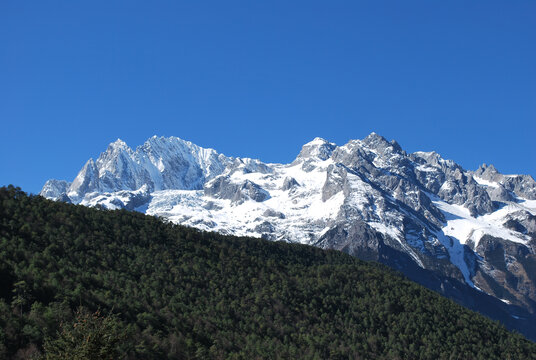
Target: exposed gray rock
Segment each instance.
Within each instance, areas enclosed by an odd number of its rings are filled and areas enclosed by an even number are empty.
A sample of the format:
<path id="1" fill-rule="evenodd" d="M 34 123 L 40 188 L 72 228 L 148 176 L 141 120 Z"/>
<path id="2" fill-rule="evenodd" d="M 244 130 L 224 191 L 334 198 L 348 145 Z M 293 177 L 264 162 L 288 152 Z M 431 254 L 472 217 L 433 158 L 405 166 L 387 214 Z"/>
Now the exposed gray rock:
<path id="1" fill-rule="evenodd" d="M 267 165 L 256 159 L 252 159 L 244 158 L 246 159 L 239 158 L 235 158 L 231 163 L 227 165 L 227 174 L 230 175 L 236 172 L 240 172 L 244 174 L 251 173 L 256 172 L 254 173 L 268 174 L 272 173 L 273 170 Z"/>
<path id="2" fill-rule="evenodd" d="M 302 169 L 307 172 L 313 171 L 316 167 L 318 162 L 326 160 L 330 158 L 332 154 L 332 152 L 336 149 L 336 145 L 325 140 L 320 138 L 315 138 L 314 140 L 304 145 L 296 159 L 292 163 L 291 165 L 301 164 Z"/>
<path id="3" fill-rule="evenodd" d="M 98 170 L 93 160 L 94 159 L 90 159 L 84 166 L 70 186 L 68 194 L 70 198 L 74 198 L 74 202 L 80 202 L 84 195 L 98 190 L 99 174 Z"/>
<path id="4" fill-rule="evenodd" d="M 255 231 L 259 233 L 272 233 L 274 232 L 274 228 L 272 224 L 270 222 L 266 221 L 263 222 L 255 227 L 254 230 Z"/>
<path id="5" fill-rule="evenodd" d="M 270 197 L 269 193 L 258 185 L 248 180 L 240 184 L 234 183 L 231 180 L 229 176 L 220 176 L 206 184 L 204 191 L 205 195 L 222 199 L 229 199 L 235 202 L 240 202 L 249 199 L 259 202 L 266 200 Z"/>
<path id="6" fill-rule="evenodd" d="M 498 172 L 496 168 L 492 165 L 482 164 L 473 174 L 485 180 L 494 182 L 501 186 L 506 190 L 511 192 L 520 197 L 532 200 L 536 200 L 536 181 L 529 175 L 504 175 Z"/>
<path id="7" fill-rule="evenodd" d="M 421 215 L 427 220 L 438 226 L 445 221 L 444 217 L 440 210 L 438 210 L 427 195 L 423 192 L 421 187 L 410 181 L 404 178 L 396 176 L 384 176 L 383 179 L 382 188 L 384 189 L 393 195 L 395 199 L 408 206 L 409 209 L 416 212 Z"/>
<path id="8" fill-rule="evenodd" d="M 331 157 L 332 152 L 336 147 L 336 145 L 325 140 L 321 138 L 315 138 L 314 140 L 304 145 L 301 150 L 295 162 L 297 161 L 309 159 L 326 160 Z"/>
<path id="9" fill-rule="evenodd" d="M 322 189 L 322 201 L 326 201 L 338 192 L 343 191 L 347 195 L 350 191 L 347 180 L 347 171 L 341 166 L 337 166 L 332 164 L 327 168 L 327 173 L 326 180 Z"/>
<path id="10" fill-rule="evenodd" d="M 226 199 L 234 199 L 236 195 L 240 188 L 240 186 L 231 182 L 230 176 L 220 176 L 205 184 L 204 191 L 205 195 L 217 198 Z"/>
<path id="11" fill-rule="evenodd" d="M 193 223 L 198 226 L 202 225 L 207 227 L 208 228 L 213 228 L 217 225 L 216 224 L 214 221 L 206 219 L 199 219 L 193 222 Z"/>
<path id="12" fill-rule="evenodd" d="M 501 183 L 507 190 L 512 192 L 521 197 L 532 200 L 536 200 L 536 183 L 534 179 L 529 175 L 516 175 L 514 176 L 505 176 Z"/>
<path id="13" fill-rule="evenodd" d="M 512 197 L 512 193 L 505 189 L 503 185 L 500 184 L 496 187 L 487 187 L 486 189 L 488 193 L 488 194 L 492 201 L 497 201 L 501 202 L 510 201 L 515 201 L 515 199 L 513 195 Z"/>
<path id="14" fill-rule="evenodd" d="M 536 263 L 536 255 L 526 246 L 522 244 L 513 242 L 487 235 L 481 238 L 476 250 L 477 254 L 483 258 L 484 262 L 481 261 L 476 278 L 487 293 L 492 294 L 497 297 L 515 303 L 522 304 L 530 308 L 536 300 L 536 275 L 533 270 Z"/>
<path id="15" fill-rule="evenodd" d="M 469 180 L 464 188 L 463 192 L 466 200 L 463 205 L 468 208 L 472 216 L 483 215 L 491 212 L 495 210 L 495 207 L 493 203 L 486 190 L 480 186 L 470 177 Z"/>
<path id="16" fill-rule="evenodd" d="M 152 197 L 150 192 L 146 191 L 142 192 L 129 192 L 125 191 L 123 194 L 119 193 L 125 199 L 123 200 L 124 206 L 122 206 L 128 210 L 134 210 L 145 205 L 149 203 Z"/>
<path id="17" fill-rule="evenodd" d="M 287 191 L 285 190 L 290 190 L 298 186 L 299 186 L 299 184 L 294 178 L 290 177 L 286 177 L 284 180 L 283 185 L 281 189 Z"/>
<path id="18" fill-rule="evenodd" d="M 247 196 L 251 199 L 255 201 L 260 202 L 267 200 L 270 196 L 268 192 L 260 187 L 260 186 L 251 181 L 247 181 L 242 184 L 240 188 L 241 192 L 247 194 Z"/>
<path id="19" fill-rule="evenodd" d="M 473 216 L 486 214 L 494 210 L 494 206 L 485 189 L 481 187 L 471 178 L 464 174 L 460 168 L 456 168 L 453 172 L 446 171 L 447 179 L 437 194 L 441 199 L 454 204 L 463 205 L 468 208 Z"/>
<path id="20" fill-rule="evenodd" d="M 326 232 L 314 245 L 323 248 L 328 248 L 342 251 L 354 256 L 358 257 L 363 260 L 379 260 L 381 253 L 381 248 L 384 246 L 383 235 L 377 232 L 364 222 L 360 221 L 356 221 L 346 225 L 338 225 Z"/>
<path id="21" fill-rule="evenodd" d="M 337 148 L 333 151 L 332 160 L 336 163 L 344 164 L 347 167 L 369 178 L 373 178 L 381 174 L 381 170 L 376 167 L 373 163 L 377 155 L 363 147 L 362 142 L 358 140 L 351 140 L 346 145 Z"/>
<path id="22" fill-rule="evenodd" d="M 399 144 L 395 141 L 389 142 L 383 137 L 373 132 L 364 139 L 363 138 L 363 143 L 369 148 L 375 150 L 379 156 L 385 156 L 385 154 L 396 153 L 401 153 L 402 150 Z"/>
<path id="23" fill-rule="evenodd" d="M 485 180 L 491 181 L 494 182 L 499 182 L 503 179 L 503 175 L 499 173 L 497 169 L 492 165 L 488 165 L 484 163 L 474 172 L 474 176 L 475 175 Z"/>
<path id="24" fill-rule="evenodd" d="M 506 222 L 504 223 L 504 227 L 515 231 L 520 233 L 532 235 L 536 235 L 536 216 L 531 214 L 527 211 L 520 211 L 509 214 L 506 218 Z"/>
<path id="25" fill-rule="evenodd" d="M 285 219 L 285 215 L 281 212 L 271 209 L 267 209 L 263 214 L 264 217 L 273 217 L 281 219 Z"/>
<path id="26" fill-rule="evenodd" d="M 221 207 L 217 205 L 212 201 L 209 201 L 205 203 L 204 208 L 207 210 L 220 210 L 221 208 Z"/>

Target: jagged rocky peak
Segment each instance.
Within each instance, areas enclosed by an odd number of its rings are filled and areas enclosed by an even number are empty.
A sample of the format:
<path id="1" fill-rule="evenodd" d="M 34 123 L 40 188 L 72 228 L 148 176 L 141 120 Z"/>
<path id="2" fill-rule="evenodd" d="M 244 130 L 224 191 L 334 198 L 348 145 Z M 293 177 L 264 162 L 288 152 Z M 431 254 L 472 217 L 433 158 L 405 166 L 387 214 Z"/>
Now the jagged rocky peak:
<path id="1" fill-rule="evenodd" d="M 157 163 L 160 159 L 164 159 L 168 160 L 175 157 L 190 158 L 198 163 L 205 164 L 216 161 L 219 159 L 224 160 L 226 157 L 220 154 L 216 150 L 209 148 L 203 148 L 189 141 L 184 140 L 177 137 L 158 137 L 155 135 L 147 140 L 145 143 L 136 149 L 137 152 L 142 152 L 148 155 L 153 163 Z"/>
<path id="2" fill-rule="evenodd" d="M 94 192 L 115 192 L 125 190 L 135 191 L 146 185 L 150 191 L 172 189 L 183 190 L 201 190 L 206 181 L 222 173 L 228 165 L 232 163 L 232 159 L 219 154 L 215 150 L 202 148 L 188 141 L 175 137 L 161 137 L 153 136 L 134 151 L 123 141 L 119 139 L 108 146 L 107 150 L 100 155 L 96 162 L 90 160 L 80 172 L 70 188 L 68 194 L 75 202 L 82 202 L 84 198 Z"/>
<path id="3" fill-rule="evenodd" d="M 119 138 L 117 140 L 109 144 L 108 149 L 121 150 L 125 150 L 130 149 L 126 143 L 127 142 L 125 142 Z"/>
<path id="4" fill-rule="evenodd" d="M 76 203 L 80 202 L 81 198 L 83 198 L 83 194 L 95 191 L 98 191 L 98 187 L 99 173 L 94 161 L 91 157 L 83 167 L 74 180 L 68 190 L 67 195 Z"/>
<path id="5" fill-rule="evenodd" d="M 141 155 L 147 157 L 150 163 L 149 168 L 154 167 L 160 172 L 162 180 L 162 189 L 201 189 L 205 181 L 221 174 L 232 160 L 217 152 L 213 149 L 200 147 L 188 141 L 175 137 L 159 137 L 153 136 L 135 151 Z"/>
<path id="6" fill-rule="evenodd" d="M 108 146 L 108 149 L 100 155 L 96 162 L 96 167 L 98 171 L 98 180 L 96 185 L 98 190 L 110 192 L 121 190 L 136 190 L 147 183 L 151 189 L 155 189 L 158 182 L 152 179 L 144 163 L 145 163 L 143 156 L 134 151 L 123 141 L 119 139 Z"/>
<path id="7" fill-rule="evenodd" d="M 394 140 L 390 142 L 382 136 L 374 132 L 373 132 L 366 137 L 366 138 L 362 140 L 362 143 L 366 145 L 368 148 L 376 150 L 382 153 L 386 151 L 391 152 L 395 151 L 396 152 L 402 152 L 402 149 L 398 143 Z"/>
<path id="8" fill-rule="evenodd" d="M 317 136 L 315 139 L 310 142 L 306 143 L 302 148 L 296 160 L 307 160 L 311 159 L 324 161 L 330 158 L 333 151 L 336 147 L 336 144 L 328 142 L 328 141 Z"/>
<path id="9" fill-rule="evenodd" d="M 498 181 L 502 180 L 502 176 L 494 166 L 495 165 L 488 165 L 484 163 L 474 172 L 474 175 L 485 180 L 492 181 Z"/>
<path id="10" fill-rule="evenodd" d="M 383 169 L 388 169 L 398 173 L 402 173 L 407 172 L 409 163 L 406 152 L 400 146 L 396 141 L 387 141 L 384 137 L 373 132 L 362 140 L 351 140 L 346 144 L 336 149 L 332 157 L 333 161 L 341 163 L 367 175 L 367 177 L 376 177 L 381 175 Z"/>
<path id="11" fill-rule="evenodd" d="M 492 165 L 488 165 L 484 163 L 477 170 L 473 172 L 469 172 L 475 180 L 484 186 L 489 196 L 493 201 L 502 202 L 511 201 L 515 201 L 515 195 L 511 192 L 505 188 L 505 187 L 502 183 L 504 176 Z"/>
<path id="12" fill-rule="evenodd" d="M 136 166 L 134 159 L 135 155 L 133 150 L 123 141 L 121 139 L 117 139 L 116 141 L 110 144 L 105 152 L 101 153 L 95 163 L 100 177 L 105 177 L 109 179 L 107 181 L 113 190 L 114 182 L 111 178 L 118 177 L 130 177 L 134 176 L 133 170 Z"/>
<path id="13" fill-rule="evenodd" d="M 110 144 L 105 152 L 101 153 L 96 162 L 98 166 L 105 168 L 102 170 L 117 170 L 117 166 L 121 163 L 120 162 L 132 157 L 134 153 L 132 149 L 121 139 L 118 139 Z M 107 165 L 110 168 L 106 168 Z"/>
<path id="14" fill-rule="evenodd" d="M 107 170 L 112 170 L 114 166 L 114 163 L 120 159 L 125 156 L 130 157 L 133 153 L 132 149 L 121 139 L 117 139 L 115 142 L 110 143 L 106 151 L 102 153 L 97 160 L 97 164 L 101 166 L 99 167 L 104 167 L 108 166 Z"/>
<path id="15" fill-rule="evenodd" d="M 408 155 L 412 160 L 422 165 L 426 165 L 442 169 L 454 168 L 458 168 L 463 171 L 460 166 L 451 160 L 442 159 L 441 155 L 434 151 L 426 152 L 422 151 L 418 151 Z"/>
<path id="16" fill-rule="evenodd" d="M 418 151 L 411 154 L 410 155 L 411 158 L 422 164 L 426 164 L 439 167 L 442 161 L 444 161 L 439 154 L 434 151 L 428 152 L 420 151 Z"/>
<path id="17" fill-rule="evenodd" d="M 44 197 L 55 200 L 65 201 L 65 195 L 67 191 L 71 184 L 64 180 L 49 179 L 45 184 L 39 194 Z"/>
<path id="18" fill-rule="evenodd" d="M 519 196 L 531 200 L 536 200 L 536 181 L 529 175 L 516 175 L 514 176 L 507 176 L 502 182 L 503 186 L 508 190 L 513 192 Z"/>
<path id="19" fill-rule="evenodd" d="M 510 200 L 514 197 L 510 194 L 510 192 L 520 197 L 531 200 L 536 200 L 536 181 L 529 175 L 506 175 L 502 174 L 492 165 L 483 164 L 475 171 L 471 174 L 479 181 L 485 180 L 486 189 L 491 196 L 499 201 Z"/>

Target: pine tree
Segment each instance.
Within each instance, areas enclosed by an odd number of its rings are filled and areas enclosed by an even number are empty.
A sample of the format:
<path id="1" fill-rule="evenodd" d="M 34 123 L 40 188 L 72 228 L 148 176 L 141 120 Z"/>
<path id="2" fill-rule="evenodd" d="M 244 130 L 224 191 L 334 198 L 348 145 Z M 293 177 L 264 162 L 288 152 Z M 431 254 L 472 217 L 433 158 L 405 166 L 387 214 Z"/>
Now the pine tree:
<path id="1" fill-rule="evenodd" d="M 117 319 L 113 315 L 104 316 L 98 311 L 91 313 L 79 309 L 76 314 L 76 318 L 73 324 L 62 324 L 57 338 L 46 340 L 44 346 L 45 355 L 43 360 L 58 360 L 62 359 L 83 360 L 113 360 L 121 358 L 118 348 L 124 339 L 124 334 L 121 333 Z"/>

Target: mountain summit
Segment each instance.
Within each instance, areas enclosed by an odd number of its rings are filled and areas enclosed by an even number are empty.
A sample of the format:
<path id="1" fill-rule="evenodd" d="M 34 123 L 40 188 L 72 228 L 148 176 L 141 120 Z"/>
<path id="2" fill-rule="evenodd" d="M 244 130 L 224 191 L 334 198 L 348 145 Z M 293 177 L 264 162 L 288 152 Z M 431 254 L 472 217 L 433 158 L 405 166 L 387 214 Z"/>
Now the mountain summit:
<path id="1" fill-rule="evenodd" d="M 40 194 L 48 198 L 91 206 L 99 205 L 111 209 L 124 208 L 162 217 L 176 223 L 226 234 L 255 236 L 340 250 L 363 259 L 380 261 L 402 271 L 409 277 L 470 307 L 478 308 L 475 298 L 483 296 L 491 299 L 508 315 L 511 322 L 529 321 L 536 310 L 536 182 L 529 175 L 502 175 L 492 166 L 484 165 L 475 171 L 469 171 L 434 152 L 406 153 L 396 141 L 389 141 L 374 132 L 362 140 L 352 140 L 341 147 L 319 137 L 306 144 L 291 164 L 267 164 L 255 159 L 229 157 L 178 138 L 152 137 L 134 150 L 118 139 L 95 161 L 89 159 L 72 183 L 49 179 Z"/>

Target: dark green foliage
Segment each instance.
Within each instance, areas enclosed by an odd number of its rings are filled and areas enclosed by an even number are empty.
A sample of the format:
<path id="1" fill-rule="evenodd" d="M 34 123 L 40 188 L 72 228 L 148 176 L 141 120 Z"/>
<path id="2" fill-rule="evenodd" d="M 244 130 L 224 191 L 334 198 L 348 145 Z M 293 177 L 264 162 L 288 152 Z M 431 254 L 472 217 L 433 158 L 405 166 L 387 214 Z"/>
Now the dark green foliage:
<path id="1" fill-rule="evenodd" d="M 99 310 L 92 314 L 87 312 L 82 309 L 78 309 L 76 316 L 76 320 L 71 324 L 60 324 L 61 330 L 57 337 L 53 339 L 45 339 L 43 360 L 63 360 L 67 359 L 78 360 L 114 360 L 120 358 L 119 345 L 126 340 L 126 334 L 122 332 L 119 324 L 112 315 L 102 316 Z"/>
<path id="2" fill-rule="evenodd" d="M 362 262 L 343 253 L 299 245 L 218 235 L 166 223 L 156 218 L 125 211 L 107 211 L 49 201 L 37 196 L 28 196 L 15 187 L 0 188 L 0 358 L 24 357 L 42 352 L 45 338 L 61 342 L 61 324 L 77 323 L 72 310 L 81 306 L 90 311 L 119 314 L 113 329 L 126 336 L 119 349 L 126 359 L 259 359 L 272 358 L 295 359 L 536 359 L 536 345 L 493 322 L 409 281 L 380 265 Z"/>

